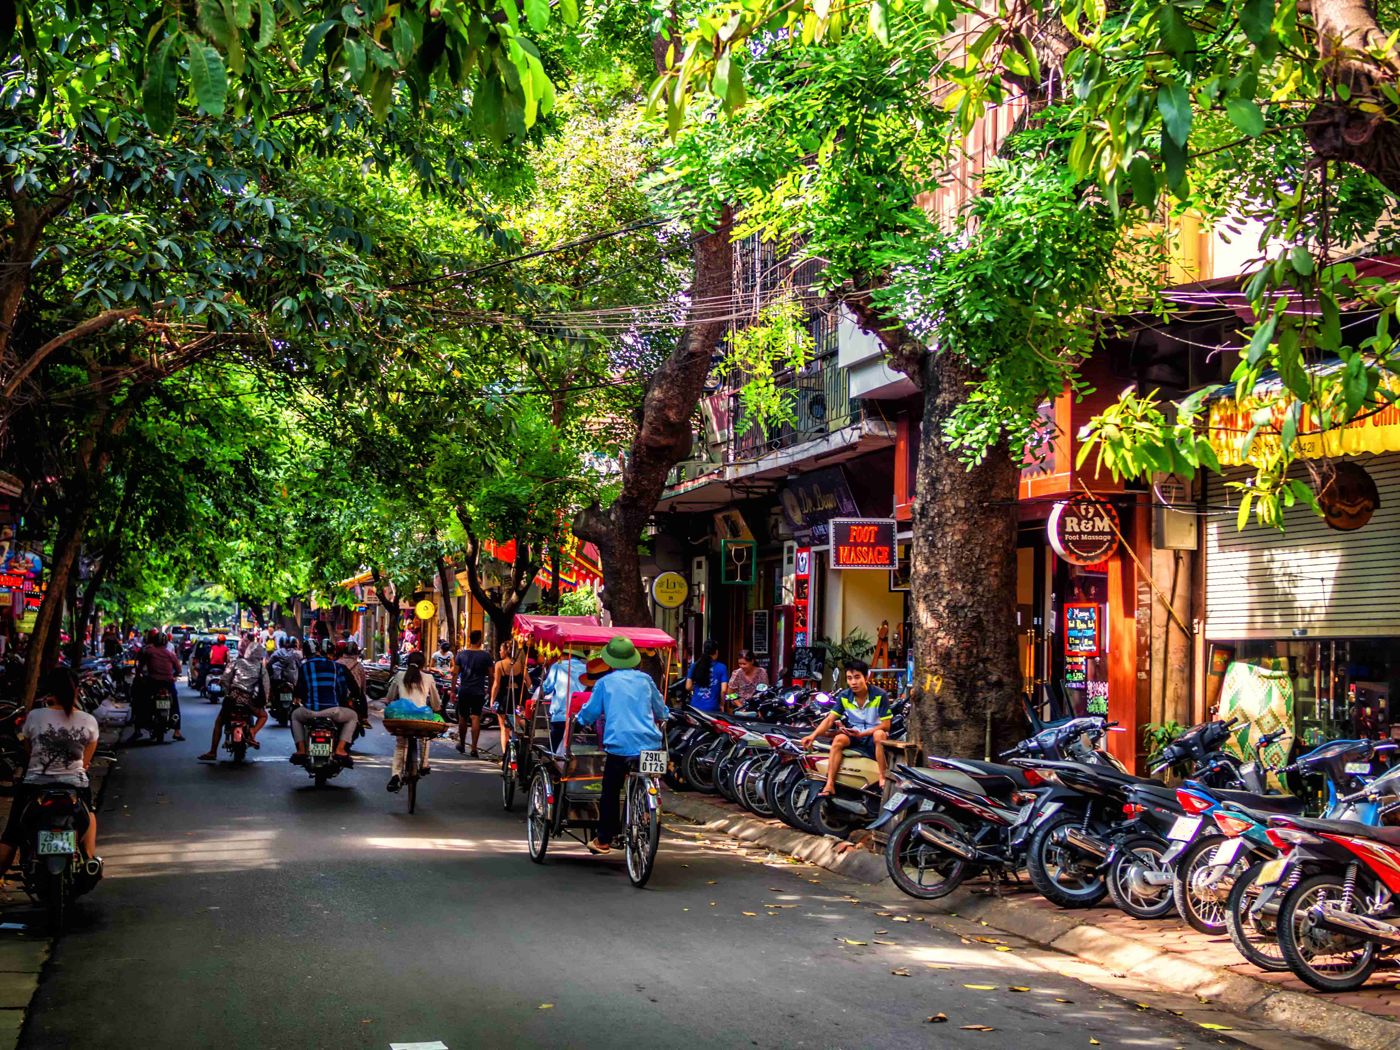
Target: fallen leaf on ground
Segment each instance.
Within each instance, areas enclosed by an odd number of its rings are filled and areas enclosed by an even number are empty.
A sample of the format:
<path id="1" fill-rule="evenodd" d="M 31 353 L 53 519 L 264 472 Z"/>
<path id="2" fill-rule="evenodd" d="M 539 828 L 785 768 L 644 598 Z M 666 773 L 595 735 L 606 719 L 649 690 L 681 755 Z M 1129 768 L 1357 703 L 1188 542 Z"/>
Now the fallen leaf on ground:
<path id="1" fill-rule="evenodd" d="M 910 921 L 907 917 L 895 916 L 893 920 L 895 922 L 906 923 Z"/>
<path id="2" fill-rule="evenodd" d="M 1023 993 L 1031 992 L 1031 988 L 1026 986 L 1008 986 L 1008 990 L 1012 992 Z"/>
<path id="3" fill-rule="evenodd" d="M 973 984 L 965 984 L 964 987 L 971 990 L 988 991 L 996 991 L 996 986 L 991 985 Z"/>
<path id="4" fill-rule="evenodd" d="M 745 911 L 741 913 L 748 917 L 757 917 L 757 913 L 753 912 Z"/>
<path id="5" fill-rule="evenodd" d="M 994 950 L 1000 952 L 1009 952 L 1014 951 L 1012 947 L 1005 945 L 999 945 L 995 946 Z"/>
<path id="6" fill-rule="evenodd" d="M 981 936 L 977 936 L 973 939 L 982 943 L 993 944 L 1001 944 L 1002 942 L 995 938 Z"/>
<path id="7" fill-rule="evenodd" d="M 763 907 L 774 909 L 794 909 L 798 906 L 794 904 L 764 903 Z"/>
<path id="8" fill-rule="evenodd" d="M 867 946 L 868 942 L 864 941 L 848 939 L 844 939 L 844 943 L 853 946 Z"/>
<path id="9" fill-rule="evenodd" d="M 894 913 L 887 911 L 877 911 L 875 914 L 882 917 L 888 917 L 893 915 Z"/>
<path id="10" fill-rule="evenodd" d="M 709 885 L 715 885 L 717 884 L 717 880 L 710 880 L 706 883 Z"/>
<path id="11" fill-rule="evenodd" d="M 996 1030 L 993 1027 L 984 1025 L 966 1025 L 961 1026 L 961 1030 L 985 1032 L 991 1032 Z"/>
<path id="12" fill-rule="evenodd" d="M 940 1013 L 927 1017 L 927 1023 L 946 1023 L 948 1019 L 945 1013 Z"/>
<path id="13" fill-rule="evenodd" d="M 897 946 L 899 942 L 892 942 L 892 941 L 876 939 L 872 942 L 877 945 L 892 946 Z"/>
<path id="14" fill-rule="evenodd" d="M 713 901 L 709 901 L 709 906 L 713 907 L 717 906 L 717 902 Z"/>
<path id="15" fill-rule="evenodd" d="M 1150 1005 L 1141 1002 L 1137 1002 L 1134 1004 L 1138 1010 L 1145 1011 L 1151 1009 Z"/>
<path id="16" fill-rule="evenodd" d="M 892 975 L 904 977 L 912 976 L 911 972 L 906 968 L 898 968 L 890 971 Z"/>
<path id="17" fill-rule="evenodd" d="M 1061 997 L 1057 997 L 1053 1000 L 1057 1003 L 1068 1004 L 1073 1004 L 1074 1000 L 1066 998 Z"/>
<path id="18" fill-rule="evenodd" d="M 1099 1041 L 1091 1036 L 1089 1043 L 1090 1045 L 1095 1046 L 1100 1045 Z"/>
<path id="19" fill-rule="evenodd" d="M 877 934 L 884 934 L 888 933 L 888 930 L 884 929 L 876 929 L 875 932 Z"/>
<path id="20" fill-rule="evenodd" d="M 1198 1022 L 1198 1025 L 1204 1029 L 1215 1031 L 1233 1031 L 1231 1027 L 1214 1023 Z"/>
<path id="21" fill-rule="evenodd" d="M 537 1009 L 542 1010 L 552 1009 L 555 1005 L 552 1003 L 541 1003 Z"/>

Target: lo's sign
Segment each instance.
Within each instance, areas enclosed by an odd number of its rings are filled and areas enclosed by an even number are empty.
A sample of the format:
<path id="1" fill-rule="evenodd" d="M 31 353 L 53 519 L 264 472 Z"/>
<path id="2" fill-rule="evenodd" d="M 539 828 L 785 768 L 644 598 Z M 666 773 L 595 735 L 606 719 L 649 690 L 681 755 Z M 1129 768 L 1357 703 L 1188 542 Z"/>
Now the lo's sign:
<path id="1" fill-rule="evenodd" d="M 676 608 L 684 604 L 688 596 L 689 586 L 685 578 L 678 572 L 668 571 L 660 574 L 652 581 L 652 595 L 657 605 L 666 608 Z"/>
<path id="2" fill-rule="evenodd" d="M 1109 503 L 1087 496 L 1079 496 L 1055 505 L 1048 522 L 1047 530 L 1050 545 L 1058 556 L 1074 565 L 1092 565 L 1103 561 L 1117 550 L 1119 526 L 1116 512 Z"/>
<path id="3" fill-rule="evenodd" d="M 869 569 L 890 570 L 898 567 L 896 535 L 895 519 L 848 518 L 830 520 L 830 561 L 832 569 Z"/>

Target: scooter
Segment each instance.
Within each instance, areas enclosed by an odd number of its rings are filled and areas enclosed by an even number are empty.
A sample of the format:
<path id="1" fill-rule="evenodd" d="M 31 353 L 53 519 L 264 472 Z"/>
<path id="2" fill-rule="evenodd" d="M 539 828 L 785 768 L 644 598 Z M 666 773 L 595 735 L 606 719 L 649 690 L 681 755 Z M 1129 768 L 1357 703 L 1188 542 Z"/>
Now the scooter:
<path id="1" fill-rule="evenodd" d="M 224 747 L 232 756 L 235 764 L 240 764 L 245 761 L 254 717 L 252 710 L 248 705 L 240 702 L 233 705 L 225 722 Z"/>
<path id="2" fill-rule="evenodd" d="M 216 676 L 211 672 L 207 677 L 203 694 L 211 704 L 217 704 L 222 702 L 225 692 L 221 676 Z"/>
<path id="3" fill-rule="evenodd" d="M 45 907 L 51 932 L 61 934 L 66 927 L 73 900 L 92 889 L 102 876 L 101 858 L 83 858 L 79 848 L 78 817 L 85 807 L 74 787 L 55 785 L 42 791 L 29 803 L 21 817 L 23 831 L 20 864 L 26 892 Z"/>
<path id="4" fill-rule="evenodd" d="M 336 742 L 338 738 L 338 728 L 334 722 L 325 718 L 314 718 L 309 722 L 307 736 L 307 760 L 304 767 L 318 787 L 335 778 L 347 766 L 335 753 Z"/>
<path id="5" fill-rule="evenodd" d="M 292 689 L 284 683 L 274 682 L 268 708 L 270 716 L 275 719 L 279 726 L 288 726 L 295 704 Z"/>
<path id="6" fill-rule="evenodd" d="M 817 833 L 844 839 L 856 830 L 872 823 L 880 814 L 884 795 L 877 760 L 847 751 L 842 754 L 842 760 L 835 779 L 835 795 L 824 796 L 819 793 L 828 776 L 830 757 L 822 757 L 809 766 L 808 779 L 817 788 L 811 792 L 806 817 Z M 902 738 L 907 718 L 908 700 L 899 700 L 892 707 L 890 739 Z M 839 720 L 834 728 L 839 732 L 853 728 Z"/>

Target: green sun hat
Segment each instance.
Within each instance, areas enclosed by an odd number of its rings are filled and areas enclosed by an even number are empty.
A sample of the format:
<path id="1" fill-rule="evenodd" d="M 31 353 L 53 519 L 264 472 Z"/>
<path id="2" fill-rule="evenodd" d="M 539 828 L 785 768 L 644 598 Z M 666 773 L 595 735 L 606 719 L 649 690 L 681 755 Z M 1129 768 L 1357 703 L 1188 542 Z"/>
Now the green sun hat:
<path id="1" fill-rule="evenodd" d="M 609 666 L 615 669 L 627 669 L 637 667 L 642 659 L 633 642 L 625 637 L 618 636 L 611 639 L 600 653 L 602 660 Z"/>

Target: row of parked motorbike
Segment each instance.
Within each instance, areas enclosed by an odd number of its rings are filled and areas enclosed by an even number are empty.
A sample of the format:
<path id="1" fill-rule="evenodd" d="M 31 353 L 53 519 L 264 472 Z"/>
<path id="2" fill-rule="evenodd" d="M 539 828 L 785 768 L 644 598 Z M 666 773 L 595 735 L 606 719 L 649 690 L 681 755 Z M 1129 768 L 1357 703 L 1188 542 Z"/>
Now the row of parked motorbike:
<path id="1" fill-rule="evenodd" d="M 1291 971 L 1312 987 L 1333 993 L 1364 985 L 1382 958 L 1400 948 L 1400 825 L 1400 777 L 1400 765 L 1390 766 L 1396 743 L 1363 739 L 1324 742 L 1278 768 L 1269 767 L 1263 755 L 1285 732 L 1258 737 L 1251 761 L 1242 761 L 1225 748 L 1239 727 L 1234 721 L 1210 721 L 1185 732 L 1153 758 L 1152 778 L 1131 775 L 1102 745 L 1115 725 L 1096 716 L 1033 723 L 1033 734 L 995 761 L 932 757 L 925 768 L 896 763 L 889 773 L 892 791 L 881 792 L 874 760 L 844 755 L 833 797 L 818 794 L 828 776 L 822 744 L 809 751 L 797 741 L 835 707 L 827 695 L 809 689 L 760 693 L 746 709 L 725 715 L 678 706 L 668 733 L 673 787 L 720 794 L 762 816 L 775 816 L 800 830 L 843 837 L 864 826 L 888 837 L 884 856 L 894 885 L 920 901 L 942 898 L 973 877 L 1009 884 L 1026 876 L 1035 890 L 1060 908 L 1090 908 L 1109 898 L 1122 912 L 1147 921 L 1175 914 L 1204 934 L 1227 935 L 1244 958 L 1265 971 Z M 1321 818 L 1305 817 L 1305 800 L 1277 786 L 1286 782 L 1321 798 Z M 1170 769 L 1184 776 L 1178 787 L 1154 778 Z"/>

